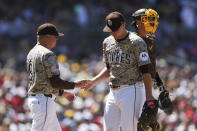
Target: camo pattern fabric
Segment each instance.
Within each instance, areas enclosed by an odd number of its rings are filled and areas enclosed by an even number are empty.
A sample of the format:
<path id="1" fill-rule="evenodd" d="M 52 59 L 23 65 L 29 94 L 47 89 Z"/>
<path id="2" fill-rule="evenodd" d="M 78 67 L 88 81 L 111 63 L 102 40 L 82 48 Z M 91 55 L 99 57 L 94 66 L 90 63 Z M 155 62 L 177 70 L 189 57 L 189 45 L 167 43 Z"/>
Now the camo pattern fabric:
<path id="1" fill-rule="evenodd" d="M 134 33 L 130 32 L 129 33 L 128 37 L 123 40 L 119 41 L 115 40 L 113 36 L 110 36 L 106 38 L 103 42 L 103 59 L 107 66 L 110 71 L 110 80 L 109 85 L 115 86 L 126 85 L 130 85 L 142 80 L 142 75 L 140 71 L 139 72 L 139 67 L 143 65 L 150 64 L 150 59 L 148 53 L 147 46 L 143 39 Z"/>
<path id="2" fill-rule="evenodd" d="M 58 75 L 60 74 L 57 61 L 56 59 L 56 55 L 51 51 L 38 43 L 31 50 L 27 56 L 27 60 L 26 60 L 29 84 L 28 85 L 28 94 L 57 94 L 59 90 L 57 90 L 53 89 L 50 83 L 49 78 L 53 76 L 54 75 Z"/>

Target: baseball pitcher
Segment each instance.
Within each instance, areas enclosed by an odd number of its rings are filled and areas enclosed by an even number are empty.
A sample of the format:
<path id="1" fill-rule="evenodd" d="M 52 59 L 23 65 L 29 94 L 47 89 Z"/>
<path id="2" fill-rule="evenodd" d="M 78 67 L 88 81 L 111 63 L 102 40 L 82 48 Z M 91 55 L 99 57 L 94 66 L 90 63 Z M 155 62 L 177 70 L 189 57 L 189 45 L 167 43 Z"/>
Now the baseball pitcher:
<path id="1" fill-rule="evenodd" d="M 134 33 L 128 31 L 125 27 L 126 23 L 122 14 L 118 12 L 112 12 L 106 16 L 106 25 L 103 31 L 105 32 L 109 32 L 110 36 L 106 38 L 103 42 L 103 59 L 107 66 L 96 76 L 92 79 L 88 89 L 103 81 L 109 78 L 110 91 L 108 95 L 104 112 L 104 131 L 137 131 L 137 120 L 139 119 L 143 105 L 145 101 L 150 106 L 156 106 L 158 102 L 154 100 L 152 96 L 151 77 L 148 66 L 151 62 L 149 56 L 146 44 L 143 39 Z"/>

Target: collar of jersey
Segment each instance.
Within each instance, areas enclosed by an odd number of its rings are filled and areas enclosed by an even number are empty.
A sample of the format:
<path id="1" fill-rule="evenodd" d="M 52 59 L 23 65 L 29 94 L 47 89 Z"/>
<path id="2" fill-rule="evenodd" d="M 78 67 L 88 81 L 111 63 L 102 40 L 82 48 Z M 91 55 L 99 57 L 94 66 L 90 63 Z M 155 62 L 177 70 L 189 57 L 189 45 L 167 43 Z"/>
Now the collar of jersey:
<path id="1" fill-rule="evenodd" d="M 120 39 L 116 39 L 117 42 L 120 42 L 124 40 L 129 36 L 129 31 L 126 36 L 124 38 Z"/>

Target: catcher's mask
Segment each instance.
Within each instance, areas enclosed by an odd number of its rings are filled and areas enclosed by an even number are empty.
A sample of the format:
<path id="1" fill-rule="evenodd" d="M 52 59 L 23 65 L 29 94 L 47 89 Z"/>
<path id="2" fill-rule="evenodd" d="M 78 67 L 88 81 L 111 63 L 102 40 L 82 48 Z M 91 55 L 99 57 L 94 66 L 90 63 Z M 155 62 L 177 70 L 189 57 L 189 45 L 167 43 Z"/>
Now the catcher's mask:
<path id="1" fill-rule="evenodd" d="M 154 34 L 156 30 L 159 23 L 158 21 L 159 17 L 158 13 L 155 10 L 151 9 L 140 9 L 138 10 L 132 14 L 132 16 L 134 20 L 131 24 L 131 25 L 136 27 L 137 28 L 136 24 L 136 20 L 142 20 L 140 21 L 144 24 L 146 32 L 148 32 Z"/>

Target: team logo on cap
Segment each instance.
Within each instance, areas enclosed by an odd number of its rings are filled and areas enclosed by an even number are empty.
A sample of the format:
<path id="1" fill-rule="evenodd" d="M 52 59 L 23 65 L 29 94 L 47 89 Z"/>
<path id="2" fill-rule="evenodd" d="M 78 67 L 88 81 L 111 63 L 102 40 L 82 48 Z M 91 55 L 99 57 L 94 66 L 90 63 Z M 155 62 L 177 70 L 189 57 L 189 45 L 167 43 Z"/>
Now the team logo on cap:
<path id="1" fill-rule="evenodd" d="M 112 26 L 112 22 L 113 21 L 109 20 L 107 21 L 109 26 Z"/>

